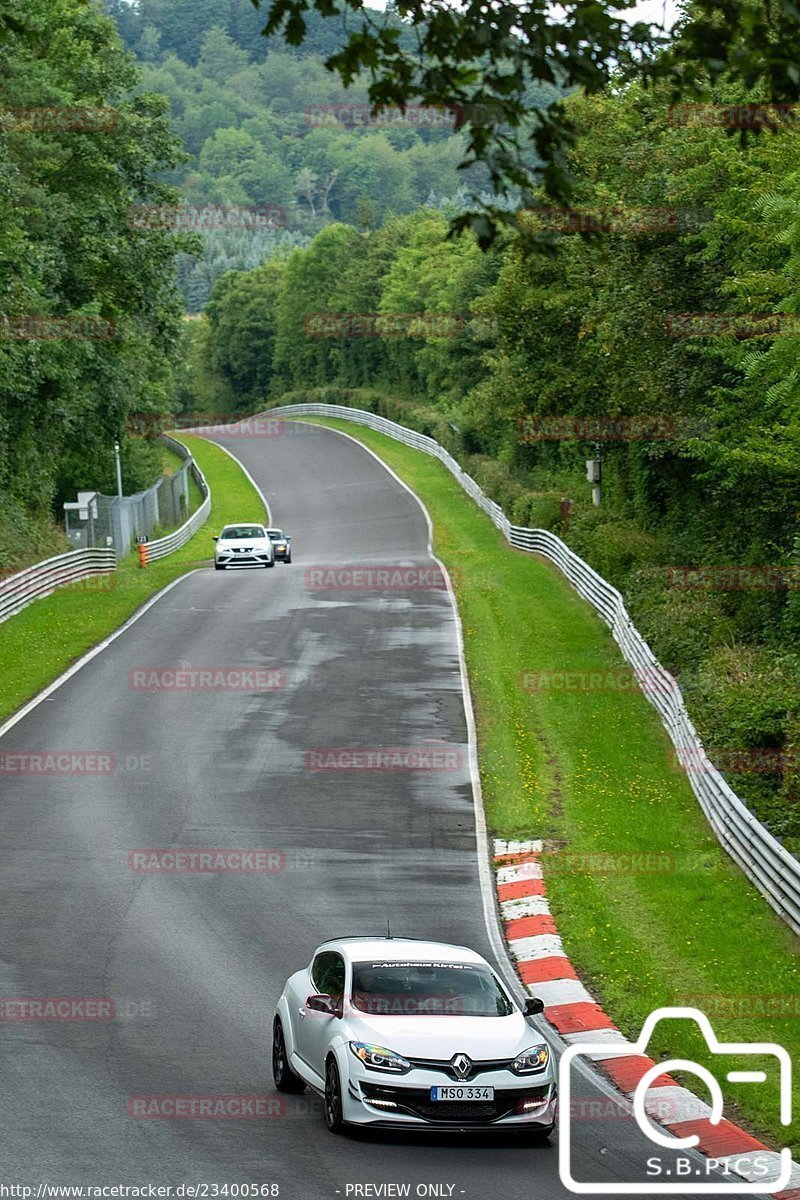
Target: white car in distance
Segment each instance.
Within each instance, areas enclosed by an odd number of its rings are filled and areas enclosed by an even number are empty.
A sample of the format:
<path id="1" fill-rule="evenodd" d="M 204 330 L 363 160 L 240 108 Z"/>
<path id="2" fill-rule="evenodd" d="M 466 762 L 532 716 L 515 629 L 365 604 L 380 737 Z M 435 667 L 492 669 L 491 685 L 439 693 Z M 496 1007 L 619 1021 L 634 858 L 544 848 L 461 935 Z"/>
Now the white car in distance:
<path id="1" fill-rule="evenodd" d="M 543 1011 L 542 1001 L 531 997 L 521 1009 L 484 958 L 465 947 L 398 937 L 343 937 L 319 945 L 309 966 L 293 974 L 286 983 L 273 1019 L 273 1077 L 280 1092 L 302 1092 L 307 1086 L 323 1097 L 327 1128 L 336 1134 L 351 1126 L 461 1131 L 491 1130 L 522 1133 L 535 1142 L 548 1139 L 557 1116 L 556 1069 L 551 1050 L 529 1018 Z"/>
<path id="2" fill-rule="evenodd" d="M 275 562 L 273 544 L 265 526 L 258 524 L 243 523 L 225 525 L 219 535 L 214 537 L 215 545 L 214 565 L 216 570 L 221 570 L 231 567 L 274 567 Z"/>

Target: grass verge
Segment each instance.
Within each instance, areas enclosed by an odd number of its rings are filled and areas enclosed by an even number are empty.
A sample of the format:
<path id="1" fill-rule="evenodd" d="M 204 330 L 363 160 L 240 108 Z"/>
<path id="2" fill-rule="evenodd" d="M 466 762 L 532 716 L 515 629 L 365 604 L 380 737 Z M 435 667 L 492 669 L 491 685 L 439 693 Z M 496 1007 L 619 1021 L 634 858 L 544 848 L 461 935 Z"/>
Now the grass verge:
<path id="1" fill-rule="evenodd" d="M 141 570 L 135 553 L 123 559 L 115 573 L 78 581 L 35 603 L 0 625 L 0 676 L 3 680 L 0 719 L 10 715 L 66 669 L 69 665 L 118 627 L 151 596 L 173 580 L 199 564 L 210 565 L 213 548 L 211 532 L 234 520 L 265 520 L 264 507 L 257 492 L 233 458 L 205 439 L 182 434 L 179 439 L 190 449 L 207 480 L 212 491 L 212 511 L 208 522 L 179 550 Z"/>
<path id="2" fill-rule="evenodd" d="M 681 1003 L 704 1009 L 722 1041 L 775 1041 L 800 1056 L 798 941 L 718 846 L 684 777 L 672 764 L 670 744 L 657 715 L 634 684 L 607 628 L 552 564 L 512 548 L 438 461 L 374 432 L 338 419 L 314 418 L 318 423 L 341 429 L 373 449 L 421 498 L 433 520 L 436 552 L 451 571 L 463 625 L 466 657 L 477 722 L 481 777 L 488 825 L 496 836 L 549 838 L 570 852 L 545 856 L 544 868 L 552 910 L 569 955 L 587 986 L 629 1039 L 636 1039 L 646 1016 L 660 1006 Z M 774 1144 L 800 1146 L 798 1124 L 788 1133 L 779 1123 L 777 1086 L 767 1089 L 741 1084 L 725 1086 L 726 1113 Z M 686 1058 L 719 1070 L 719 1061 L 708 1055 L 692 1021 L 659 1024 L 649 1051 L 654 1058 Z M 551 686 L 550 672 L 592 673 L 601 684 L 572 690 Z M 659 865 L 652 871 L 623 870 L 617 855 L 650 855 Z M 686 1086 L 708 1099 L 702 1080 L 689 1075 Z M 779 1007 L 790 1019 L 769 1015 Z M 589 856 L 609 864 L 598 869 Z M 795 1112 L 800 1096 L 795 1083 Z"/>

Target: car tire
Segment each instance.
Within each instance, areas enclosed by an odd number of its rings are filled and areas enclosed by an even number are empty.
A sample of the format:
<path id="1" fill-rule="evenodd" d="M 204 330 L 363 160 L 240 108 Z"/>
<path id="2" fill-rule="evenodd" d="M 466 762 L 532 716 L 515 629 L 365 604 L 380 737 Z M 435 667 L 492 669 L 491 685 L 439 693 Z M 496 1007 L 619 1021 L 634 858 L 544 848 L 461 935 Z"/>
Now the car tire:
<path id="1" fill-rule="evenodd" d="M 329 1056 L 326 1066 L 324 1104 L 325 1123 L 330 1133 L 339 1134 L 344 1132 L 346 1124 L 343 1117 L 341 1082 L 337 1064 L 334 1056 Z"/>
<path id="2" fill-rule="evenodd" d="M 275 563 L 274 559 L 264 564 L 267 569 L 274 567 Z"/>
<path id="3" fill-rule="evenodd" d="M 284 563 L 287 565 L 291 564 L 292 558 L 291 560 L 291 555 L 288 555 L 288 556 L 284 558 Z"/>
<path id="4" fill-rule="evenodd" d="M 299 1094 L 305 1091 L 306 1086 L 303 1080 L 293 1072 L 289 1065 L 281 1021 L 277 1018 L 274 1023 L 273 1034 L 272 1059 L 273 1077 L 276 1089 L 280 1092 Z"/>
<path id="5" fill-rule="evenodd" d="M 216 571 L 217 570 L 224 570 L 225 568 L 224 564 L 219 564 L 215 562 L 214 566 Z"/>

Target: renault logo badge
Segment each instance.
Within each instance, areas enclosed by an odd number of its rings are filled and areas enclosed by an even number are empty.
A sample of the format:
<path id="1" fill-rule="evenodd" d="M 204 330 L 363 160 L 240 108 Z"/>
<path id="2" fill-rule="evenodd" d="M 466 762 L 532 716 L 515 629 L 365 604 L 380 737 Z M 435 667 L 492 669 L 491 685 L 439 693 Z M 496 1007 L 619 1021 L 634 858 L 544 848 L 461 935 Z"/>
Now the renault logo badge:
<path id="1" fill-rule="evenodd" d="M 457 1078 L 462 1079 L 466 1079 L 470 1074 L 472 1067 L 472 1062 L 466 1054 L 460 1053 L 453 1057 L 451 1061 L 451 1065 Z"/>

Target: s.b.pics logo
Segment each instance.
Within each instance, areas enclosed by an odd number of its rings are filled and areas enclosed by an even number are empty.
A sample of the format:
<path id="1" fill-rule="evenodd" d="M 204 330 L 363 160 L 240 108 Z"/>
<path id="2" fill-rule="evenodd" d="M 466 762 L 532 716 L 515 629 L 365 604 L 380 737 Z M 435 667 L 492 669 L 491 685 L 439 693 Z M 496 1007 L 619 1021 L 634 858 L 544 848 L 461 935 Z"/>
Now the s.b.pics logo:
<path id="1" fill-rule="evenodd" d="M 775 1089 L 782 1126 L 791 1122 L 791 1059 L 786 1049 L 774 1043 L 718 1042 L 708 1018 L 696 1008 L 668 1007 L 658 1009 L 647 1018 L 638 1041 L 579 1041 L 567 1048 L 560 1061 L 559 1170 L 562 1185 L 574 1194 L 599 1195 L 649 1194 L 654 1195 L 695 1194 L 754 1195 L 773 1194 L 798 1185 L 800 1172 L 793 1165 L 790 1149 L 772 1152 L 742 1133 L 740 1152 L 732 1139 L 722 1135 L 724 1092 L 719 1080 Z M 574 1109 L 571 1090 L 574 1059 L 581 1057 L 602 1062 L 622 1057 L 631 1062 L 639 1055 L 650 1065 L 641 1075 L 631 1097 L 632 1117 L 653 1148 L 644 1167 L 642 1180 L 619 1182 L 582 1180 L 574 1178 L 572 1144 Z M 712 1056 L 720 1056 L 715 1071 L 688 1059 L 653 1061 L 646 1054 L 656 1024 L 663 1019 L 686 1019 L 696 1022 Z M 700 1080 L 711 1101 L 702 1100 L 670 1075 L 674 1071 Z M 707 1157 L 693 1153 L 698 1149 Z"/>

